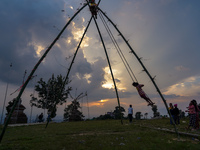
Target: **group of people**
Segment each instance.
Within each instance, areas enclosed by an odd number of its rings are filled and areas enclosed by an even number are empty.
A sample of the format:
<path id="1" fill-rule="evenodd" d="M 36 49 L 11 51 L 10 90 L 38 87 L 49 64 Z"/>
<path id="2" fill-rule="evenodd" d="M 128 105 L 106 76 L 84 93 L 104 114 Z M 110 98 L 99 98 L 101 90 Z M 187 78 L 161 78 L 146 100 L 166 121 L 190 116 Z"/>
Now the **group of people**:
<path id="1" fill-rule="evenodd" d="M 191 100 L 188 107 L 185 107 L 188 109 L 184 112 L 188 112 L 190 121 L 189 120 L 189 124 L 186 128 L 188 131 L 192 126 L 192 130 L 196 130 L 199 129 L 199 114 L 200 110 L 196 101 L 197 100 Z M 172 120 L 170 117 L 170 123 L 173 124 L 179 125 L 180 123 L 180 112 L 178 108 L 178 105 L 176 104 L 173 105 L 171 102 L 169 105 L 169 110 L 172 117 Z M 149 105 L 153 107 L 154 104 L 142 89 L 142 87 L 145 85 L 141 84 L 137 83 L 138 82 L 133 82 L 132 86 L 136 87 L 137 91 L 141 98 L 145 99 L 149 107 Z M 132 123 L 133 113 L 133 109 L 131 104 L 130 107 L 128 109 L 128 114 L 129 122 Z"/>
<path id="2" fill-rule="evenodd" d="M 174 107 L 172 103 L 170 103 L 169 106 L 169 110 L 171 114 L 172 118 L 171 120 L 170 118 L 170 124 L 173 124 L 173 120 L 176 125 L 180 124 L 180 112 L 178 108 L 178 105 L 176 104 L 174 104 Z"/>
<path id="3" fill-rule="evenodd" d="M 199 116 L 200 108 L 199 110 L 198 105 L 196 101 L 197 100 L 194 100 L 190 101 L 188 108 L 187 106 L 186 108 L 188 109 L 184 112 L 188 112 L 189 118 L 189 124 L 186 128 L 188 131 L 191 127 L 191 130 L 195 130 L 199 129 Z M 173 122 L 174 120 L 174 122 L 176 125 L 180 124 L 180 112 L 177 106 L 177 105 L 176 103 L 173 107 L 173 105 L 171 102 L 169 105 L 169 110 L 171 114 L 172 118 L 172 119 L 170 119 L 170 123 L 173 124 Z M 172 120 L 173 118 L 173 120 L 172 122 Z"/>
<path id="4" fill-rule="evenodd" d="M 188 112 L 190 120 L 189 123 L 188 127 L 186 127 L 187 130 L 191 129 L 189 128 L 192 127 L 192 130 L 196 130 L 199 129 L 199 111 L 200 111 L 197 104 L 196 100 L 192 100 L 192 102 L 191 100 L 188 107 L 185 108 L 187 108 L 186 112 Z"/>

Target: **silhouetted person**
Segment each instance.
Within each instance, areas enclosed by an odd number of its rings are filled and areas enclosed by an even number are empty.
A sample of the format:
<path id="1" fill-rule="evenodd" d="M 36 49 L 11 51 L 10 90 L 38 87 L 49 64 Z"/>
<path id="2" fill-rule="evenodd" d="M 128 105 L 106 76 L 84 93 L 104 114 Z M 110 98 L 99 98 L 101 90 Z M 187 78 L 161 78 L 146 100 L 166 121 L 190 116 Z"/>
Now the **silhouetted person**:
<path id="1" fill-rule="evenodd" d="M 131 104 L 130 107 L 128 109 L 128 114 L 129 122 L 132 123 L 133 113 L 133 109 Z"/>
<path id="2" fill-rule="evenodd" d="M 145 99 L 147 101 L 148 105 L 149 107 L 149 105 L 153 106 L 155 103 L 154 104 L 142 89 L 142 87 L 145 85 L 141 84 L 136 83 L 138 82 L 133 82 L 132 86 L 133 84 L 134 88 L 135 86 L 141 98 Z"/>

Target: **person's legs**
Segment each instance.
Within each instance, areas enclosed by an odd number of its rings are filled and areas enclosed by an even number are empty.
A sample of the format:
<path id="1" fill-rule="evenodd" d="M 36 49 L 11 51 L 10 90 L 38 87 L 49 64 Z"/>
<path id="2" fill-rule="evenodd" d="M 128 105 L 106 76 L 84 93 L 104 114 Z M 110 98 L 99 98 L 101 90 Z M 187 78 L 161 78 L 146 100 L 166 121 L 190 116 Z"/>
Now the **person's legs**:
<path id="1" fill-rule="evenodd" d="M 200 114 L 196 113 L 196 129 L 199 129 L 199 115 Z"/>
<path id="2" fill-rule="evenodd" d="M 145 99 L 149 104 L 150 105 L 154 106 L 152 105 L 156 103 L 154 103 L 147 97 Z"/>
<path id="3" fill-rule="evenodd" d="M 155 104 L 153 103 L 152 102 L 146 95 L 140 95 L 141 97 L 142 98 L 146 100 L 148 104 L 148 106 L 151 105 Z"/>
<path id="4" fill-rule="evenodd" d="M 131 122 L 132 124 L 132 114 L 128 114 L 130 124 Z"/>
<path id="5" fill-rule="evenodd" d="M 196 129 L 196 114 L 194 114 L 193 117 L 193 128 Z"/>
<path id="6" fill-rule="evenodd" d="M 178 115 L 177 120 L 178 124 L 180 124 L 180 117 Z"/>
<path id="7" fill-rule="evenodd" d="M 196 115 L 194 114 L 190 114 L 190 120 L 188 128 L 188 130 L 190 126 L 191 127 L 192 126 L 194 130 L 196 127 Z"/>
<path id="8" fill-rule="evenodd" d="M 174 123 L 177 124 L 176 121 L 177 121 L 176 116 L 174 116 Z"/>
<path id="9" fill-rule="evenodd" d="M 173 124 L 172 120 L 173 118 L 171 120 L 171 116 L 170 119 L 170 124 Z"/>

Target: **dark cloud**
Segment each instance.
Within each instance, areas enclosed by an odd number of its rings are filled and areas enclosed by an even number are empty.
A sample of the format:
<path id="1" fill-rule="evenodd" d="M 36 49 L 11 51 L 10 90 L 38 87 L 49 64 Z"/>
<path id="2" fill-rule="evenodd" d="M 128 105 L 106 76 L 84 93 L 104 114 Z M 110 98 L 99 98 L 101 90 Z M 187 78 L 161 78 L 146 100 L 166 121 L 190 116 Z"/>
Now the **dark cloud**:
<path id="1" fill-rule="evenodd" d="M 30 72 L 36 63 L 38 62 L 39 58 L 35 57 L 36 55 L 36 49 L 33 44 L 40 45 L 47 48 L 57 35 L 66 23 L 66 14 L 62 13 L 61 9 L 62 10 L 64 6 L 64 1 L 30 1 L 23 0 L 19 2 L 15 1 L 10 1 L 2 0 L 0 3 L 0 17 L 3 18 L 0 29 L 1 35 L 0 47 L 1 51 L 0 60 L 0 69 L 4 71 L 0 75 L 0 80 L 5 81 L 9 80 L 15 84 L 21 84 L 21 79 L 23 75 L 24 70 L 28 70 L 30 74 Z M 73 13 L 69 8 L 68 15 L 72 16 L 74 12 Z M 69 32 L 65 32 L 65 36 L 71 36 L 70 30 Z M 11 62 L 13 66 L 10 70 L 9 66 Z M 56 48 L 57 53 L 60 50 Z M 12 75 L 8 76 L 9 72 Z M 54 51 L 56 49 L 53 47 Z"/>

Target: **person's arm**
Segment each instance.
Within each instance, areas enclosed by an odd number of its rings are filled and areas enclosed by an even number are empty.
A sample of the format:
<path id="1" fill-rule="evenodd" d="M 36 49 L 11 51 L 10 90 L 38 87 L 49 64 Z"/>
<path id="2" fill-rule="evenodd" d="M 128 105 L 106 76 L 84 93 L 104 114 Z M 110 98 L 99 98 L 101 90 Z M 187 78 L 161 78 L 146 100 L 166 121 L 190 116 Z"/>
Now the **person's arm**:
<path id="1" fill-rule="evenodd" d="M 144 86 L 143 84 L 139 84 L 139 86 L 140 88 Z"/>

